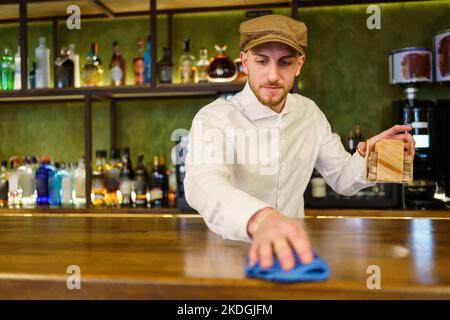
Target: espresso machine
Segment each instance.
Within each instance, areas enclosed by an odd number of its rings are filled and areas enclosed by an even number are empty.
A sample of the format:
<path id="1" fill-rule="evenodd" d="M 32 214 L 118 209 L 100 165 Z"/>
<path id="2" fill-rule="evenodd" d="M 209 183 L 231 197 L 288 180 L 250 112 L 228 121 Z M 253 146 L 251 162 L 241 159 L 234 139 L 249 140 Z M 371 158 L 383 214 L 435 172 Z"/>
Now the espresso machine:
<path id="1" fill-rule="evenodd" d="M 390 84 L 401 85 L 405 93 L 405 99 L 393 102 L 393 122 L 408 125 L 412 127 L 411 133 L 415 141 L 416 145 L 413 172 L 413 182 L 402 186 L 402 207 L 409 209 L 439 209 L 444 207 L 444 202 L 435 198 L 437 179 L 437 148 L 438 142 L 437 138 L 438 128 L 436 121 L 436 102 L 418 99 L 418 93 L 420 86 L 433 81 L 432 51 L 425 48 L 405 48 L 391 52 L 389 59 L 389 66 Z"/>
<path id="2" fill-rule="evenodd" d="M 437 136 L 436 175 L 438 186 L 444 191 L 445 195 L 444 199 L 448 201 L 450 198 L 450 29 L 438 33 L 434 38 L 435 66 L 435 74 L 436 82 L 448 86 L 448 99 L 443 99 L 437 100 L 436 113 Z"/>

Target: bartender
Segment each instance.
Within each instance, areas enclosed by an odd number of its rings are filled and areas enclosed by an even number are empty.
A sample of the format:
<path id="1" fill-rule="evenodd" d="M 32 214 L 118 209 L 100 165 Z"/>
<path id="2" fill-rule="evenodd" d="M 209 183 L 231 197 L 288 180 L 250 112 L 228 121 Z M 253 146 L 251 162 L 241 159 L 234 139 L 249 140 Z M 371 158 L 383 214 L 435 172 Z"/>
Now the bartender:
<path id="1" fill-rule="evenodd" d="M 364 173 L 366 142 L 360 142 L 353 156 L 346 151 L 339 136 L 333 133 L 325 115 L 312 100 L 302 95 L 289 93 L 304 64 L 307 45 L 307 29 L 304 23 L 281 15 L 266 15 L 240 23 L 240 57 L 248 80 L 243 90 L 228 100 L 220 98 L 205 106 L 196 114 L 190 131 L 184 184 L 186 198 L 191 207 L 200 213 L 211 230 L 226 239 L 252 242 L 249 254 L 249 264 L 253 266 L 258 260 L 263 269 L 273 266 L 274 254 L 279 260 L 283 270 L 291 270 L 295 265 L 294 254 L 298 255 L 302 263 L 310 263 L 313 258 L 311 244 L 299 218 L 304 216 L 304 204 L 303 195 L 315 167 L 328 185 L 340 194 L 350 196 L 374 184 L 365 180 Z M 414 140 L 408 132 L 412 128 L 402 125 L 395 126 L 369 139 L 371 147 L 381 138 L 400 139 L 414 147 Z"/>

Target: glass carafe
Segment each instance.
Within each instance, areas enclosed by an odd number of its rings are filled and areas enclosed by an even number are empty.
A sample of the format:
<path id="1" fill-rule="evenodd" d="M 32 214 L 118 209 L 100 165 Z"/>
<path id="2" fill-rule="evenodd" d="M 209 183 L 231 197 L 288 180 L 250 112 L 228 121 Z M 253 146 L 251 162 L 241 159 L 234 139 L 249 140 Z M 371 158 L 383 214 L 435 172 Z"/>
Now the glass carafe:
<path id="1" fill-rule="evenodd" d="M 208 69 L 208 80 L 211 82 L 230 82 L 234 80 L 237 76 L 237 70 L 234 62 L 227 56 L 225 52 L 227 48 L 226 44 L 215 45 L 217 51 L 215 56 Z"/>

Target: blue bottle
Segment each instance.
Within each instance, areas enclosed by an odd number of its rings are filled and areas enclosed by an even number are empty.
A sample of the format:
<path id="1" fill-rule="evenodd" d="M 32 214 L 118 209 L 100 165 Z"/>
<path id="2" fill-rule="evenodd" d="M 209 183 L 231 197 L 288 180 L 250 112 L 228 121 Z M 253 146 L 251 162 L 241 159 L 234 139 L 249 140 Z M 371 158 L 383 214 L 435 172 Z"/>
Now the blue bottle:
<path id="1" fill-rule="evenodd" d="M 50 173 L 49 174 L 48 180 L 49 190 L 49 201 L 50 205 L 57 205 L 57 206 L 61 205 L 61 201 L 62 179 L 62 172 L 60 169 L 60 165 L 59 163 L 55 163 L 55 168 L 56 170 Z"/>
<path id="2" fill-rule="evenodd" d="M 44 205 L 49 203 L 49 176 L 54 174 L 54 168 L 51 164 L 50 157 L 42 157 L 40 165 L 36 171 L 36 180 L 37 200 L 37 204 Z"/>
<path id="3" fill-rule="evenodd" d="M 144 63 L 145 67 L 144 72 L 144 82 L 145 84 L 149 84 L 151 81 L 151 36 L 148 36 L 146 50 L 144 54 Z"/>

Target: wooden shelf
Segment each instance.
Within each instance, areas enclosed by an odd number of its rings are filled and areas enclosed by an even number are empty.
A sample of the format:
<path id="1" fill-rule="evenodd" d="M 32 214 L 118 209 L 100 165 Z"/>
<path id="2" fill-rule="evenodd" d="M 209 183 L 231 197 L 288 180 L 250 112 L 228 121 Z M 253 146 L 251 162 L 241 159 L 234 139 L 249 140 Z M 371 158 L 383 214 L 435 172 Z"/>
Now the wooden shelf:
<path id="1" fill-rule="evenodd" d="M 140 86 L 106 87 L 74 88 L 64 88 L 60 89 L 56 88 L 0 91 L 0 102 L 30 102 L 43 101 L 47 102 L 58 101 L 83 101 L 85 96 L 90 95 L 93 99 L 122 100 L 130 100 L 154 98 L 166 98 L 187 97 L 192 96 L 196 97 L 201 96 L 216 96 L 223 93 L 235 93 L 243 89 L 245 83 L 208 83 L 206 84 L 167 84 L 154 87 L 148 85 Z"/>

